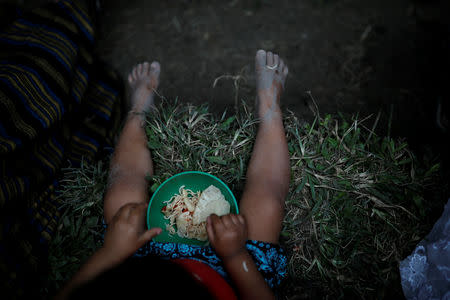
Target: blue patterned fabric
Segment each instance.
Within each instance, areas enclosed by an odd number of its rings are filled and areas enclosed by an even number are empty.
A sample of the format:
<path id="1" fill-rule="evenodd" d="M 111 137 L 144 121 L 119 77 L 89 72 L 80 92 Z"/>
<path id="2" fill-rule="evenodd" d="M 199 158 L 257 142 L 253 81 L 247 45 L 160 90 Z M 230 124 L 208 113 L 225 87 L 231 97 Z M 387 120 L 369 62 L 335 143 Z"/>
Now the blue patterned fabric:
<path id="1" fill-rule="evenodd" d="M 215 252 L 210 246 L 197 246 L 184 244 L 153 242 L 148 243 L 138 250 L 134 255 L 136 257 L 144 257 L 150 255 L 155 255 L 165 259 L 192 259 L 203 262 L 207 264 L 227 280 L 230 280 L 226 272 L 220 259 Z M 258 269 L 270 287 L 274 288 L 279 286 L 287 274 L 287 259 L 282 247 L 276 244 L 268 243 L 249 239 L 246 243 L 246 247 L 249 253 L 252 257 Z"/>
<path id="2" fill-rule="evenodd" d="M 211 246 L 201 246 L 173 243 L 164 243 L 151 241 L 139 249 L 133 256 L 141 258 L 151 255 L 157 256 L 163 259 L 192 259 L 205 263 L 221 275 L 225 280 L 230 281 L 230 279 L 224 268 L 222 262 Z M 287 258 L 284 250 L 280 245 L 276 244 L 252 240 L 247 240 L 246 245 L 247 250 L 252 257 L 258 270 L 262 275 L 268 285 L 272 288 L 278 287 L 287 276 Z M 103 221 L 105 232 L 107 227 L 106 223 Z"/>

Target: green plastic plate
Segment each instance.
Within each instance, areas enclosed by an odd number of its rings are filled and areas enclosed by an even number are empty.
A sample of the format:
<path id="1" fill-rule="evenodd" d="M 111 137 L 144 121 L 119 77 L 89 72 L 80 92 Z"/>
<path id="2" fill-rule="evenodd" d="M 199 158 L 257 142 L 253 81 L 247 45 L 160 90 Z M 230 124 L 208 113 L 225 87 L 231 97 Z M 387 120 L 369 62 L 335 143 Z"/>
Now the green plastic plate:
<path id="1" fill-rule="evenodd" d="M 166 204 L 163 202 L 170 200 L 171 197 L 179 193 L 179 188 L 184 185 L 186 189 L 190 189 L 195 192 L 204 190 L 211 185 L 213 185 L 218 188 L 230 204 L 230 213 L 239 214 L 237 202 L 233 194 L 226 184 L 218 178 L 210 174 L 197 171 L 189 171 L 174 175 L 165 181 L 160 185 L 152 196 L 149 203 L 147 214 L 147 227 L 149 228 L 160 227 L 163 232 L 152 240 L 159 242 L 168 242 L 181 243 L 195 245 L 204 245 L 208 243 L 194 239 L 182 238 L 176 234 L 170 235 L 165 226 L 170 222 L 165 219 L 163 214 L 161 211 Z"/>

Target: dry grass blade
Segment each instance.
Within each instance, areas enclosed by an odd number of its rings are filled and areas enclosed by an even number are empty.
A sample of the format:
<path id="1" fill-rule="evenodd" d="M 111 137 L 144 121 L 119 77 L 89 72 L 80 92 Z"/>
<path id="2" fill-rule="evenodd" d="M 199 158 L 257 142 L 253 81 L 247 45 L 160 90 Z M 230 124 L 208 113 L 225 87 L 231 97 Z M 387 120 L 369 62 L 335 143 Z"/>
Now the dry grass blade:
<path id="1" fill-rule="evenodd" d="M 423 197 L 426 186 L 431 184 L 432 172 L 426 175 L 424 171 L 417 169 L 417 162 L 404 141 L 375 135 L 375 127 L 379 119 L 378 115 L 370 131 L 364 124 L 368 119 L 354 119 L 349 122 L 343 118 L 336 119 L 329 116 L 321 118 L 316 107 L 317 119 L 311 124 L 300 125 L 293 113 L 286 116 L 285 123 L 291 156 L 291 165 L 293 182 L 287 204 L 287 210 L 283 235 L 285 243 L 291 251 L 290 275 L 298 280 L 311 281 L 319 293 L 325 295 L 364 297 L 373 297 L 386 286 L 392 282 L 384 279 L 388 273 L 391 280 L 397 276 L 397 261 L 416 244 L 418 231 L 424 234 L 423 226 L 420 221 L 426 209 L 423 205 L 418 204 Z M 416 170 L 421 176 L 411 176 Z"/>
<path id="2" fill-rule="evenodd" d="M 315 294 L 331 297 L 345 296 L 374 298 L 397 280 L 397 261 L 407 253 L 424 233 L 421 223 L 428 210 L 424 203 L 424 190 L 431 182 L 438 165 L 422 169 L 404 141 L 375 135 L 375 125 L 369 130 L 365 125 L 367 119 L 321 118 L 315 105 L 317 116 L 312 124 L 301 124 L 292 112 L 287 112 L 284 119 L 291 164 L 291 180 L 290 191 L 286 204 L 282 242 L 289 255 L 289 279 L 284 297 L 293 297 L 297 285 L 308 284 L 309 290 L 316 290 Z M 239 200 L 245 181 L 246 168 L 252 151 L 258 122 L 245 103 L 241 104 L 236 114 L 228 116 L 225 111 L 220 118 L 209 113 L 207 106 L 193 106 L 163 99 L 155 110 L 146 117 L 145 129 L 154 162 L 155 175 L 149 179 L 152 192 L 167 178 L 182 171 L 197 170 L 214 174 L 226 182 Z M 80 264 L 79 257 L 86 257 L 95 247 L 95 240 L 90 244 L 91 248 L 81 244 L 73 244 L 70 239 L 79 239 L 77 228 L 83 223 L 90 222 L 89 232 L 101 232 L 101 197 L 106 184 L 106 169 L 105 165 L 66 170 L 61 193 L 67 208 L 67 213 L 55 241 L 52 263 L 54 269 L 51 278 L 64 279 Z"/>

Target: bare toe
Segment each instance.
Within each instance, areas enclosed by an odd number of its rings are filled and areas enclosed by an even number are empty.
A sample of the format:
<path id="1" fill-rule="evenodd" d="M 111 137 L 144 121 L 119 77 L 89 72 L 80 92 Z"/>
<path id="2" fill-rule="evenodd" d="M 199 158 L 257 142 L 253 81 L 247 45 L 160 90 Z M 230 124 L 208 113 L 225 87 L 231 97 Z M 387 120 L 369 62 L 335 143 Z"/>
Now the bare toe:
<path id="1" fill-rule="evenodd" d="M 150 64 L 148 62 L 144 62 L 143 65 L 142 71 L 144 75 L 148 75 L 149 74 Z"/>
<path id="2" fill-rule="evenodd" d="M 280 58 L 279 58 L 278 54 L 274 54 L 273 60 L 274 58 L 274 66 L 278 66 L 277 67 L 279 66 L 279 62 Z"/>
<path id="3" fill-rule="evenodd" d="M 159 76 L 160 72 L 160 65 L 157 61 L 153 61 L 150 66 L 150 73 L 155 75 L 158 76 Z"/>
<path id="4" fill-rule="evenodd" d="M 284 62 L 280 57 L 278 65 L 277 70 L 280 74 L 283 72 L 283 69 L 285 66 Z"/>
<path id="5" fill-rule="evenodd" d="M 272 52 L 268 52 L 267 55 L 267 60 L 266 62 L 267 66 L 273 66 L 274 64 L 274 59 L 273 54 Z"/>
<path id="6" fill-rule="evenodd" d="M 255 64 L 256 68 L 260 70 L 266 66 L 266 59 L 267 53 L 263 50 L 261 49 L 257 51 L 255 59 Z"/>
<path id="7" fill-rule="evenodd" d="M 136 81 L 138 77 L 137 73 L 137 69 L 138 69 L 136 65 L 131 72 L 133 80 Z"/>

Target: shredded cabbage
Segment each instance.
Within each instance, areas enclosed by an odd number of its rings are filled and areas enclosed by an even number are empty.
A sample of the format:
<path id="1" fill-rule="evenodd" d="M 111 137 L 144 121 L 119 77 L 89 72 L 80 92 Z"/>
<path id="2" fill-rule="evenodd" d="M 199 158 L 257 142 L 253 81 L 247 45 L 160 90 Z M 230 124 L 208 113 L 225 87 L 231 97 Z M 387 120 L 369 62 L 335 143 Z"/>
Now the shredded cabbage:
<path id="1" fill-rule="evenodd" d="M 203 241 L 207 241 L 206 222 L 202 222 L 195 225 L 193 223 L 193 213 L 201 195 L 201 191 L 195 192 L 189 189 L 185 189 L 185 185 L 179 188 L 179 194 L 174 195 L 171 199 L 165 202 L 166 206 L 163 207 L 162 211 L 165 219 L 169 220 L 169 224 L 166 225 L 166 230 L 171 234 L 177 233 L 180 237 L 197 239 Z M 174 228 L 176 224 L 177 230 Z"/>

